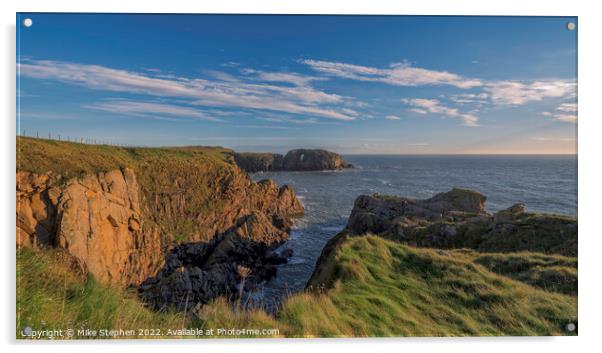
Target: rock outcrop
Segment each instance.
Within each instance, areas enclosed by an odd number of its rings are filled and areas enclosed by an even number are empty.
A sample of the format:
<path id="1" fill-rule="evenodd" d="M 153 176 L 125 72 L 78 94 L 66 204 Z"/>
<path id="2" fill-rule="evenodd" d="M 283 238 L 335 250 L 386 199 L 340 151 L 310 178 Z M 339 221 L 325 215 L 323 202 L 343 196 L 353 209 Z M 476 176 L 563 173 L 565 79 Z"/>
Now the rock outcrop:
<path id="1" fill-rule="evenodd" d="M 261 153 L 238 153 L 234 155 L 235 160 L 240 168 L 250 173 L 262 171 L 309 171 L 338 170 L 348 168 L 353 168 L 353 166 L 345 161 L 339 154 L 319 149 L 297 149 L 289 151 L 285 156 L 279 154 Z"/>
<path id="2" fill-rule="evenodd" d="M 347 229 L 354 234 L 374 233 L 381 234 L 389 238 L 406 242 L 412 245 L 441 248 L 470 248 L 481 251 L 492 252 L 529 251 L 558 254 L 569 256 L 577 256 L 577 222 L 575 218 L 549 214 L 528 213 L 524 204 L 520 203 L 492 215 L 485 211 L 485 203 L 486 197 L 474 191 L 461 189 L 454 189 L 449 192 L 439 194 L 424 200 L 378 195 L 369 196 L 363 195 L 357 198 L 348 221 Z"/>

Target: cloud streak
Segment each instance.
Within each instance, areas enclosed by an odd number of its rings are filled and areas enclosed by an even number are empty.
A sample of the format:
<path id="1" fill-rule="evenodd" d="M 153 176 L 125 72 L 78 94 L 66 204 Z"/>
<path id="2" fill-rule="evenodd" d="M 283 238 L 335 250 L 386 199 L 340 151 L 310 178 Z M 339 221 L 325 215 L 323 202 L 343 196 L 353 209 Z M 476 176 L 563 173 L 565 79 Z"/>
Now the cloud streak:
<path id="1" fill-rule="evenodd" d="M 405 62 L 401 63 L 393 63 L 389 67 L 384 69 L 338 62 L 306 59 L 299 62 L 307 65 L 315 71 L 336 77 L 362 81 L 380 82 L 393 85 L 402 86 L 441 85 L 449 85 L 464 89 L 472 88 L 482 86 L 481 80 L 467 78 L 445 71 L 440 71 L 414 67 Z"/>
<path id="2" fill-rule="evenodd" d="M 541 114 L 545 116 L 549 116 L 559 121 L 569 123 L 577 123 L 578 119 L 578 112 L 577 103 L 562 103 L 556 108 L 554 112 L 542 112 Z"/>
<path id="3" fill-rule="evenodd" d="M 428 113 L 440 115 L 446 117 L 457 118 L 461 119 L 464 125 L 472 127 L 478 126 L 478 117 L 471 114 L 463 113 L 459 112 L 457 108 L 451 108 L 444 105 L 439 101 L 435 99 L 413 98 L 415 99 L 401 99 L 402 103 L 414 107 L 408 110 L 421 114 L 428 114 Z"/>
<path id="4" fill-rule="evenodd" d="M 111 68 L 103 66 L 44 60 L 30 60 L 19 64 L 19 71 L 23 76 L 37 79 L 52 80 L 86 87 L 90 89 L 140 94 L 154 96 L 187 99 L 192 103 L 201 106 L 229 107 L 268 110 L 316 116 L 324 118 L 348 121 L 355 119 L 355 111 L 342 112 L 337 105 L 343 102 L 343 97 L 318 90 L 306 85 L 292 87 L 272 84 L 223 80 L 224 75 L 213 80 L 175 76 L 155 75 Z"/>
<path id="5" fill-rule="evenodd" d="M 532 102 L 540 101 L 546 98 L 553 98 L 563 97 L 567 98 L 576 96 L 576 82 L 564 80 L 544 80 L 528 83 L 513 81 L 498 81 L 485 84 L 484 90 L 489 94 L 492 103 L 499 105 L 521 105 Z"/>
<path id="6" fill-rule="evenodd" d="M 166 116 L 178 118 L 180 117 L 217 122 L 223 122 L 222 119 L 216 118 L 205 112 L 192 108 L 169 104 L 150 102 L 145 102 L 126 100 L 109 100 L 104 102 L 86 105 L 85 108 L 120 114 L 135 116 L 139 116 L 157 118 L 162 118 Z"/>

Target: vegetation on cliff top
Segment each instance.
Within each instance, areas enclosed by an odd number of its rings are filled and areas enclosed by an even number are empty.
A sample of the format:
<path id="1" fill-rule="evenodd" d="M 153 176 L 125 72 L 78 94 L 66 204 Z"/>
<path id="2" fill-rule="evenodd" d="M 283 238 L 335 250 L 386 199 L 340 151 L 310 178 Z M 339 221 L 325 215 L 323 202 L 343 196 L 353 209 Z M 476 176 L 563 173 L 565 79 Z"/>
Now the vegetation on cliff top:
<path id="1" fill-rule="evenodd" d="M 153 148 L 139 147 L 125 147 L 105 145 L 95 145 L 53 140 L 24 137 L 17 137 L 17 169 L 38 173 L 45 173 L 49 171 L 67 177 L 76 177 L 86 173 L 96 173 L 126 167 L 135 168 L 141 164 L 159 159 L 176 160 L 199 163 L 208 162 L 217 162 L 221 164 L 231 164 L 228 158 L 233 151 L 220 147 L 206 147 L 202 146 Z"/>

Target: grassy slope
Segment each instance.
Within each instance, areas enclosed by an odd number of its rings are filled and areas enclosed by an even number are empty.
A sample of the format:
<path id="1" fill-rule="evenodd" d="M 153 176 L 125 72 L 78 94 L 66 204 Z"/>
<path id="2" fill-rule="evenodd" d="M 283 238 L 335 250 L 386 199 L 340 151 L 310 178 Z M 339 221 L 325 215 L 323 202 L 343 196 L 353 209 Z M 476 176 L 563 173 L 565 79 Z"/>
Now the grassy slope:
<path id="1" fill-rule="evenodd" d="M 477 252 L 462 250 L 445 251 L 413 248 L 375 236 L 350 237 L 341 242 L 325 267 L 331 269 L 333 288 L 293 295 L 284 302 L 276 320 L 267 320 L 263 314 L 249 313 L 237 316 L 222 302 L 215 303 L 208 324 L 224 326 L 278 327 L 283 335 L 300 337 L 315 336 L 323 337 L 358 336 L 448 336 L 481 335 L 564 335 L 566 323 L 577 323 L 577 299 L 575 295 L 565 295 L 542 289 L 493 272 L 477 262 L 486 262 Z M 538 254 L 521 253 L 487 255 L 501 261 L 506 256 L 506 263 L 526 262 L 545 267 L 544 262 L 552 265 L 554 259 L 571 263 L 571 259 Z M 506 265 L 506 275 L 515 273 Z M 565 264 L 554 263 L 554 267 Z"/>
<path id="2" fill-rule="evenodd" d="M 18 312 L 17 329 L 30 325 L 46 328 L 85 327 L 94 328 L 124 328 L 151 327 L 164 329 L 186 327 L 221 328 L 278 328 L 281 336 L 293 337 L 394 336 L 530 335 L 562 335 L 567 322 L 577 322 L 577 296 L 553 293 L 492 272 L 478 263 L 481 258 L 477 252 L 460 250 L 445 251 L 413 248 L 374 236 L 349 237 L 338 248 L 332 262 L 333 287 L 322 291 L 294 294 L 285 301 L 277 317 L 271 316 L 260 310 L 237 312 L 221 299 L 203 308 L 201 316 L 205 321 L 192 321 L 181 314 L 157 313 L 144 308 L 133 293 L 100 285 L 92 279 L 78 278 L 56 252 L 23 250 L 18 256 L 17 267 L 18 292 L 17 299 Z M 498 260 L 505 255 L 495 254 Z M 523 258 L 532 256 L 522 253 Z"/>

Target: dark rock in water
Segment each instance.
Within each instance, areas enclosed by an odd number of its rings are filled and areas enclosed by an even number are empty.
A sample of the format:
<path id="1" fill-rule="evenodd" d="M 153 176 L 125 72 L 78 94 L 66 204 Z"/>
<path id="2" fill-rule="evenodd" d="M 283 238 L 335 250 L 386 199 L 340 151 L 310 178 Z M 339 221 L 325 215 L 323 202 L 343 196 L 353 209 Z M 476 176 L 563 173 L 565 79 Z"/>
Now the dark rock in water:
<path id="1" fill-rule="evenodd" d="M 324 150 L 318 149 L 296 149 L 290 151 L 284 156 L 279 154 L 265 153 L 238 153 L 234 154 L 234 160 L 240 168 L 250 173 L 262 171 L 309 171 L 338 170 L 348 168 L 353 168 L 353 165 L 349 164 L 338 154 Z"/>
<path id="2" fill-rule="evenodd" d="M 296 197 L 292 188 L 287 186 L 279 187 L 272 181 L 267 179 L 258 182 L 257 186 L 263 193 L 246 204 L 252 211 L 242 209 L 241 213 L 251 213 L 239 217 L 233 226 L 222 233 L 209 237 L 207 241 L 186 243 L 174 247 L 166 254 L 163 268 L 154 276 L 145 280 L 138 288 L 140 296 L 149 307 L 158 310 L 172 309 L 187 310 L 200 304 L 204 304 L 219 296 L 233 297 L 239 293 L 238 287 L 242 281 L 241 275 L 237 269 L 241 266 L 251 271 L 245 278 L 245 289 L 252 289 L 258 284 L 275 276 L 278 265 L 285 263 L 288 258 L 272 251 L 278 246 L 288 239 L 293 217 L 303 213 L 303 207 Z"/>
<path id="3" fill-rule="evenodd" d="M 241 275 L 238 270 L 242 266 L 249 269 L 250 273 L 245 279 L 245 289 L 252 289 L 258 284 L 275 276 L 277 265 L 287 262 L 287 258 L 272 251 L 270 246 L 248 240 L 239 236 L 234 231 L 223 236 L 217 237 L 209 243 L 193 243 L 180 245 L 170 251 L 165 260 L 165 265 L 155 277 L 149 278 L 140 285 L 138 289 L 141 297 L 145 303 L 156 310 L 176 309 L 182 311 L 189 310 L 199 303 L 204 304 L 219 296 L 235 297 L 238 293 L 238 287 L 242 281 Z"/>

